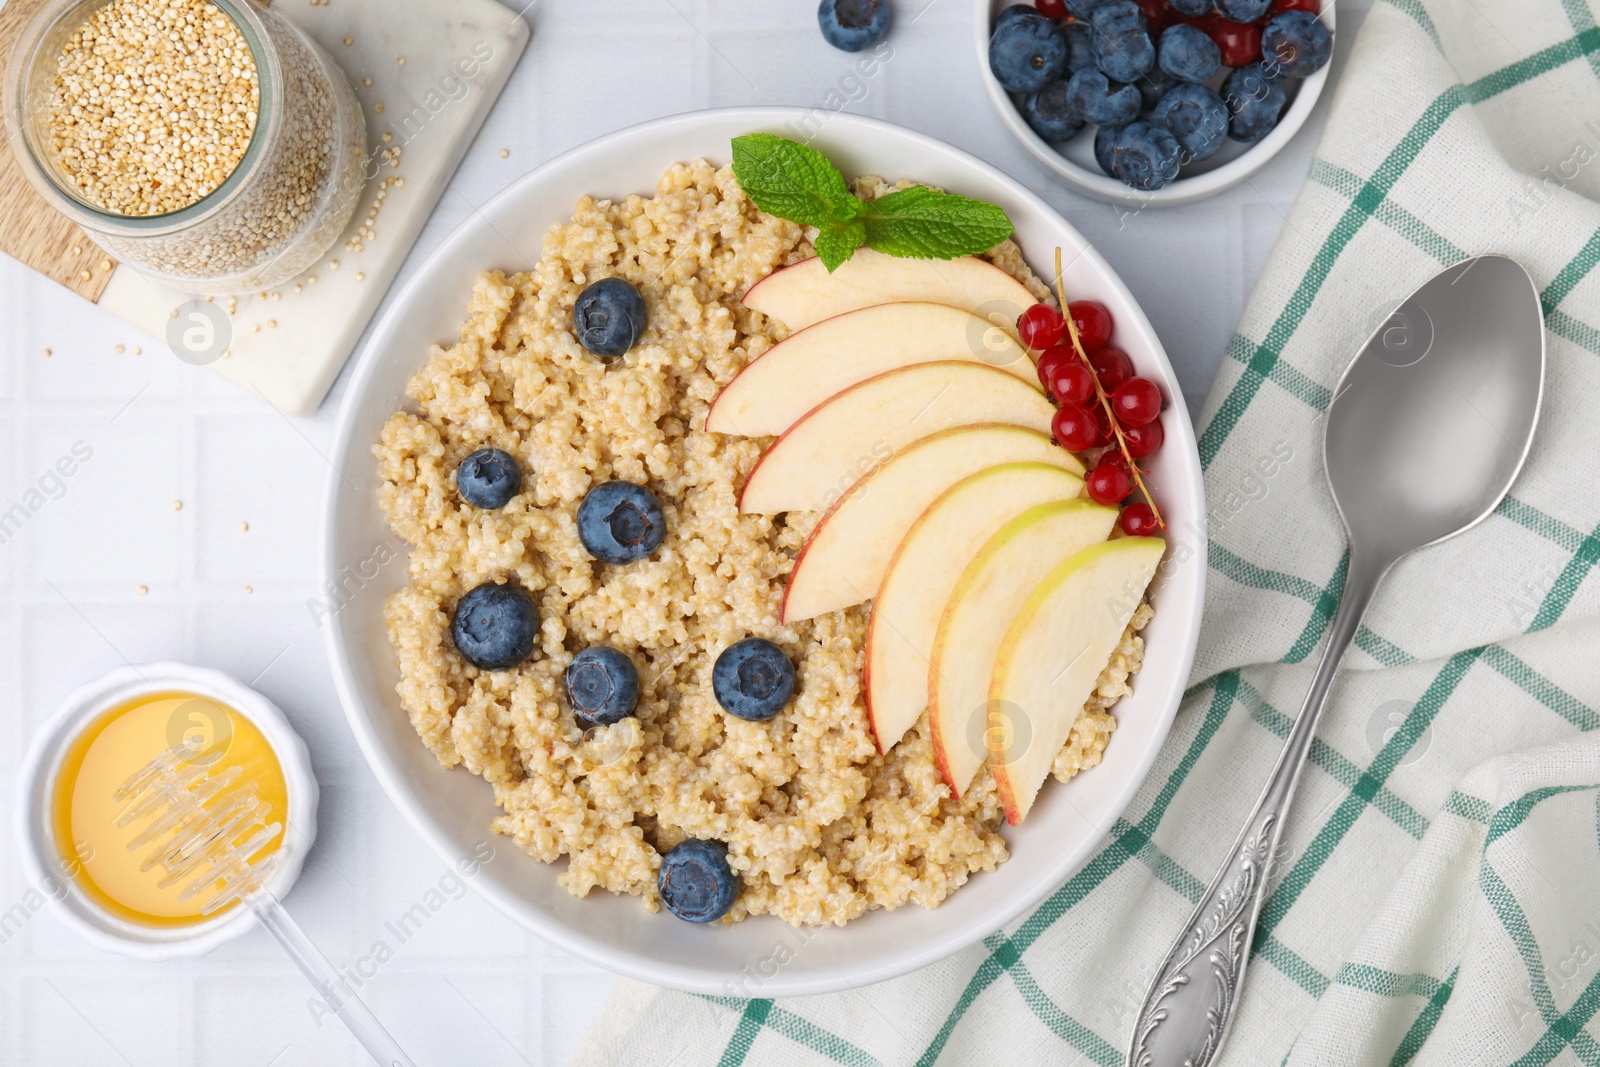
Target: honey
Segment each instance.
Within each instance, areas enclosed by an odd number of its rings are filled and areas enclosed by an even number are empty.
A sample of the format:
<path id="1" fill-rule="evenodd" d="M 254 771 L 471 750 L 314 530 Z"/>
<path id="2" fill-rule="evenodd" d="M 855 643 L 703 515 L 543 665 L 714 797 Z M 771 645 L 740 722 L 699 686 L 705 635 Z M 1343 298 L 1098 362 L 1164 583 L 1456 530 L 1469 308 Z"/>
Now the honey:
<path id="1" fill-rule="evenodd" d="M 166 750 L 188 744 L 197 750 L 190 760 L 213 777 L 238 766 L 238 786 L 253 786 L 278 823 L 288 822 L 287 781 L 277 756 L 257 725 L 242 714 L 210 698 L 176 691 L 141 696 L 101 715 L 71 742 L 58 772 L 52 797 L 52 823 L 60 855 L 71 858 L 75 882 L 89 899 L 114 916 L 146 926 L 177 927 L 193 925 L 213 917 L 201 914 L 205 893 L 180 901 L 183 883 L 160 887 L 165 871 L 160 865 L 140 870 L 154 848 L 149 843 L 130 851 L 129 843 L 155 819 L 154 815 L 117 826 L 128 803 L 115 799 L 116 791 L 126 780 Z M 282 845 L 281 832 L 255 854 L 260 858 Z"/>

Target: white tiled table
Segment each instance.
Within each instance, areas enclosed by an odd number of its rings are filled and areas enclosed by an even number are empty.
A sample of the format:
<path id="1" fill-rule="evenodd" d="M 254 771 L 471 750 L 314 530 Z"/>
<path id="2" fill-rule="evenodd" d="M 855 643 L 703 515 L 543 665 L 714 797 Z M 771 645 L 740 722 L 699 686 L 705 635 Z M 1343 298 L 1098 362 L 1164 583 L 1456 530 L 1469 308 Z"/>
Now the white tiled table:
<path id="1" fill-rule="evenodd" d="M 469 892 L 448 901 L 404 944 L 387 927 L 439 885 L 447 870 L 392 809 L 366 768 L 339 711 L 312 613 L 320 500 L 339 387 L 314 419 L 292 420 L 7 260 L 0 263 L 0 512 L 12 506 L 79 440 L 94 453 L 0 548 L 0 796 L 6 827 L 0 858 L 0 914 L 25 898 L 9 831 L 12 778 L 33 726 L 70 687 L 121 662 L 174 658 L 230 671 L 282 705 L 310 745 L 322 789 L 319 843 L 287 905 L 336 964 L 362 972 L 380 940 L 395 954 L 360 990 L 420 1064 L 564 1064 L 612 987 L 609 975 L 538 941 Z M 413 253 L 408 270 L 494 192 L 542 160 L 599 134 L 649 118 L 700 107 L 758 103 L 821 104 L 836 89 L 854 96 L 849 108 L 934 133 L 1000 166 L 1042 193 L 1099 247 L 1147 309 L 1176 367 L 1191 411 L 1199 406 L 1241 309 L 1305 174 L 1326 98 L 1308 130 L 1251 182 L 1204 204 L 1129 217 L 1059 188 L 992 116 L 974 65 L 968 0 L 898 0 L 893 59 L 867 84 L 849 82 L 852 60 L 819 40 L 811 0 L 541 0 L 527 12 L 535 33 L 528 53 Z M 82 943 L 45 911 L 0 930 L 0 1061 L 9 1064 L 363 1064 L 365 1056 L 335 1020 L 313 1018 L 308 985 L 259 930 L 202 959 L 146 965 L 103 954 Z M 1368 0 L 1341 0 L 1341 54 Z"/>

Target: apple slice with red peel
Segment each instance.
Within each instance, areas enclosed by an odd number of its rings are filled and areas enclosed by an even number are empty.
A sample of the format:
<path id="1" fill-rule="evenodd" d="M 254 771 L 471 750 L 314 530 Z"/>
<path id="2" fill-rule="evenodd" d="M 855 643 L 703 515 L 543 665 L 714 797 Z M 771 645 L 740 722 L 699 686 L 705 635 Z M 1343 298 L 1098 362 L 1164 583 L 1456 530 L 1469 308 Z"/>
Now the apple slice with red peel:
<path id="1" fill-rule="evenodd" d="M 954 426 L 981 423 L 1006 423 L 1048 434 L 1055 409 L 1045 396 L 1011 373 L 984 364 L 961 361 L 942 361 L 899 368 L 860 382 L 822 403 L 798 421 L 767 450 L 750 474 L 740 495 L 741 512 L 770 514 L 803 510 L 825 510 L 858 480 L 915 441 Z"/>
<path id="2" fill-rule="evenodd" d="M 863 602 L 876 592 L 889 562 L 909 527 L 940 494 L 965 476 L 998 464 L 1031 461 L 1053 465 L 1081 477 L 1085 469 L 1076 457 L 1036 430 L 1000 424 L 953 427 L 915 442 L 847 490 L 816 525 L 797 558 L 787 584 L 781 619 L 784 625 Z"/>
<path id="3" fill-rule="evenodd" d="M 917 720 L 927 704 L 929 659 L 938 623 L 950 593 L 963 570 L 986 542 L 1012 518 L 1042 503 L 1078 498 L 1082 480 L 1058 466 L 1040 463 L 1010 463 L 990 467 L 962 479 L 935 500 L 911 526 L 895 551 L 873 600 L 865 642 L 867 715 L 880 751 L 887 753 Z"/>
<path id="4" fill-rule="evenodd" d="M 1043 503 L 1015 517 L 990 538 L 960 575 L 948 599 L 934 639 L 928 674 L 928 705 L 932 744 L 940 771 L 955 797 L 963 796 L 987 757 L 988 693 L 999 646 L 1008 629 L 1037 587 L 1057 566 L 1080 551 L 1105 541 L 1117 521 L 1119 510 L 1084 500 Z"/>
<path id="5" fill-rule="evenodd" d="M 1026 350 L 1009 334 L 992 323 L 959 308 L 924 301 L 875 305 L 837 315 L 795 332 L 748 365 L 720 392 L 707 415 L 706 428 L 715 432 L 748 436 L 779 435 L 814 407 L 857 382 L 903 366 L 943 360 L 969 360 L 1006 370 L 1042 392 L 1034 364 Z"/>
<path id="6" fill-rule="evenodd" d="M 970 312 L 1001 325 L 1015 336 L 1015 324 L 1022 311 L 1039 301 L 1021 282 L 986 260 L 975 257 L 940 260 L 901 258 L 862 248 L 830 274 L 816 256 L 779 269 L 756 283 L 744 294 L 743 303 L 796 331 L 843 313 L 875 305 L 919 301 L 944 304 Z"/>
<path id="7" fill-rule="evenodd" d="M 1123 537 L 1083 550 L 1057 566 L 1032 594 L 1000 642 L 988 694 L 990 719 L 998 720 L 986 732 L 997 792 L 1009 824 L 1018 825 L 1029 811 L 1054 762 L 1155 573 L 1166 547 L 1161 538 Z"/>

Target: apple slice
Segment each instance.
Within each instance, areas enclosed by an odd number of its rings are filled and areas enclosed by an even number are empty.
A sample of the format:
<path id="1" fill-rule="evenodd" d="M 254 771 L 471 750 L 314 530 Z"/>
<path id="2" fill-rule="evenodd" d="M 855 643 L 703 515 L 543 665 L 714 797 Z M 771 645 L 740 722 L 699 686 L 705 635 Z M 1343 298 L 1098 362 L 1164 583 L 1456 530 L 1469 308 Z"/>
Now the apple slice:
<path id="1" fill-rule="evenodd" d="M 1045 396 L 1014 375 L 984 364 L 961 361 L 941 361 L 900 368 L 857 383 L 810 411 L 775 442 L 760 459 L 747 480 L 740 498 L 740 510 L 747 514 L 826 509 L 857 480 L 917 440 L 959 424 L 1002 423 L 1026 427 L 1048 435 L 1055 408 Z"/>
<path id="2" fill-rule="evenodd" d="M 1022 283 L 988 261 L 975 257 L 940 260 L 900 258 L 862 248 L 830 275 L 817 257 L 810 258 L 773 272 L 753 285 L 744 295 L 743 304 L 785 324 L 791 330 L 800 330 L 825 319 L 868 306 L 915 301 L 940 303 L 972 312 L 1000 325 L 1015 336 L 1015 323 L 1024 309 L 1038 302 Z"/>
<path id="3" fill-rule="evenodd" d="M 928 664 L 938 623 L 950 593 L 966 565 L 1000 528 L 1014 517 L 1039 504 L 1078 497 L 1082 480 L 1057 466 L 1038 463 L 1012 463 L 986 468 L 956 483 L 925 509 L 899 544 L 874 597 L 865 643 L 865 681 L 867 712 L 880 752 L 887 753 L 916 721 L 927 704 Z"/>
<path id="4" fill-rule="evenodd" d="M 989 715 L 1006 717 L 1007 726 L 987 731 L 990 764 L 1007 821 L 1014 826 L 1024 819 L 1106 663 L 1116 648 L 1164 553 L 1165 541 L 1155 538 L 1125 537 L 1085 549 L 1057 566 L 1031 595 L 1000 643 L 989 689 Z"/>
<path id="5" fill-rule="evenodd" d="M 1034 365 L 1026 350 L 1006 332 L 970 312 L 943 304 L 912 302 L 877 305 L 841 314 L 797 331 L 750 364 L 720 392 L 707 415 L 706 428 L 715 432 L 748 436 L 780 435 L 809 410 L 853 384 L 898 367 L 941 360 L 969 360 L 1005 369 L 1042 392 Z"/>
<path id="6" fill-rule="evenodd" d="M 998 648 L 1008 628 L 1037 587 L 1063 561 L 1085 549 L 1105 541 L 1118 517 L 1118 509 L 1084 500 L 1044 503 L 1017 516 L 995 533 L 962 572 L 946 604 L 933 643 L 928 674 L 928 709 L 935 759 L 946 782 L 957 798 L 963 795 L 986 758 L 988 692 Z"/>
<path id="7" fill-rule="evenodd" d="M 1046 463 L 1080 476 L 1085 472 L 1079 459 L 1036 430 L 1001 424 L 954 427 L 917 441 L 850 487 L 817 524 L 797 558 L 787 584 L 781 619 L 785 625 L 863 602 L 875 593 L 893 554 L 909 527 L 940 494 L 967 475 L 998 464 L 1028 461 Z"/>

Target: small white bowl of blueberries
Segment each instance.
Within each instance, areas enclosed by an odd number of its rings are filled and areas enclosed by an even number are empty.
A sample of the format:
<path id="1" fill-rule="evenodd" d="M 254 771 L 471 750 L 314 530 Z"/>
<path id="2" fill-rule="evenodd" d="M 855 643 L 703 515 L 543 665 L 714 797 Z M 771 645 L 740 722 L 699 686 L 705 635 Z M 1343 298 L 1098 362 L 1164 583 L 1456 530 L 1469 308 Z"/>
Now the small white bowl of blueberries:
<path id="1" fill-rule="evenodd" d="M 1105 201 L 1138 207 L 1190 203 L 1224 190 L 1256 171 L 1290 140 L 1305 121 L 1326 80 L 1334 33 L 1334 0 L 1036 0 L 1032 3 L 978 0 L 977 43 L 989 95 L 1010 131 L 1037 157 L 1082 192 Z"/>

